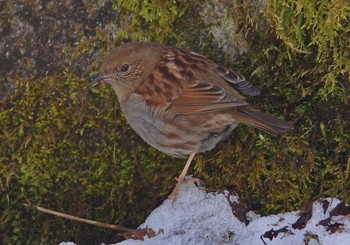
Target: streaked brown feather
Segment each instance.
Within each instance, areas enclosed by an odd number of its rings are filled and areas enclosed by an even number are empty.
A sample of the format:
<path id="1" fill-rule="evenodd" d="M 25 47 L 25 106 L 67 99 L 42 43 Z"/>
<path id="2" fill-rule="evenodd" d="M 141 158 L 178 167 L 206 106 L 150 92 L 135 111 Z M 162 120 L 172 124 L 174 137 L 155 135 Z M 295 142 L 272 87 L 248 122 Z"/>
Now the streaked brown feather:
<path id="1" fill-rule="evenodd" d="M 246 80 L 245 77 L 233 71 L 216 64 L 205 57 L 185 49 L 177 48 L 169 48 L 160 61 L 146 80 L 141 85 L 135 92 L 143 96 L 150 111 L 156 115 L 160 112 L 166 112 L 167 115 L 179 116 L 180 115 L 192 115 L 238 107 L 233 118 L 238 122 L 249 125 L 273 135 L 277 135 L 286 131 L 291 128 L 290 124 L 276 118 L 260 111 L 250 106 L 238 92 L 253 96 L 261 92 Z M 208 78 L 204 77 L 198 78 L 203 74 L 211 70 L 218 75 L 215 81 L 210 81 L 214 77 Z M 218 85 L 221 78 L 233 87 L 229 93 L 225 88 Z"/>
<path id="2" fill-rule="evenodd" d="M 247 95 L 254 96 L 258 95 L 260 92 L 257 88 L 248 82 L 245 78 L 245 77 L 231 70 L 225 68 L 219 65 L 215 64 L 213 70 L 226 81 L 231 84 L 234 88 Z"/>
<path id="3" fill-rule="evenodd" d="M 197 85 L 192 87 L 183 89 L 180 96 L 172 101 L 169 110 L 173 111 L 177 115 L 183 115 L 203 113 L 212 111 L 221 110 L 238 106 L 248 105 L 246 101 L 238 99 L 233 98 L 229 95 L 228 95 L 224 89 L 218 86 L 208 82 L 204 82 L 200 81 L 202 82 L 197 82 Z"/>
<path id="4" fill-rule="evenodd" d="M 166 111 L 170 114 L 175 115 L 184 115 L 208 112 L 246 105 L 248 104 L 242 97 L 238 98 L 230 96 L 224 88 L 208 81 L 199 81 L 196 75 L 199 73 L 204 72 L 210 67 L 215 67 L 213 63 L 205 57 L 195 53 L 183 49 L 175 48 L 170 48 L 149 76 L 140 86 L 135 92 L 141 94 L 145 99 L 147 106 L 155 115 L 161 111 Z M 222 68 L 213 68 L 218 74 L 217 80 L 220 80 L 220 76 L 227 81 L 236 86 L 242 88 L 241 83 L 248 84 L 242 76 Z M 233 81 L 235 77 L 238 81 Z"/>

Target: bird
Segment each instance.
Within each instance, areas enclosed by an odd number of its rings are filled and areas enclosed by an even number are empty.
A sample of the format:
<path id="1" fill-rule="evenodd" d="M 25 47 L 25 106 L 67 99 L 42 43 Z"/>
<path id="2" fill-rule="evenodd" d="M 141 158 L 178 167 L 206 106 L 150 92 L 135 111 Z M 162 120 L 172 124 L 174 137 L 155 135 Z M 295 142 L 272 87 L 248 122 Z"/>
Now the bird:
<path id="1" fill-rule="evenodd" d="M 179 158 L 188 158 L 184 168 L 178 178 L 176 187 L 185 181 L 188 170 L 195 154 L 212 150 L 222 140 L 229 136 L 239 123 L 251 126 L 274 136 L 281 134 L 292 128 L 291 124 L 261 111 L 246 101 L 246 96 L 256 96 L 261 92 L 242 75 L 212 61 L 204 56 L 181 47 L 168 46 L 153 42 L 131 42 L 120 45 L 111 50 L 102 63 L 100 73 L 90 81 L 90 89 L 104 83 L 110 84 L 118 98 L 121 109 L 126 119 L 135 132 L 147 143 L 158 150 L 169 155 Z"/>

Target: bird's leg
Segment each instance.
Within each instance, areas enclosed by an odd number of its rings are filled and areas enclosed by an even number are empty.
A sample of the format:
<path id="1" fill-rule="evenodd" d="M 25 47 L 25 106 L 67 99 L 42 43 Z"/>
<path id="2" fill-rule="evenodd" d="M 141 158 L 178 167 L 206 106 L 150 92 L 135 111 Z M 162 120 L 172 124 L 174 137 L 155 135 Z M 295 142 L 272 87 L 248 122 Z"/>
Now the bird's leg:
<path id="1" fill-rule="evenodd" d="M 189 157 L 180 175 L 177 179 L 178 182 L 184 179 L 187 173 L 191 163 L 196 153 L 197 152 L 192 152 Z"/>
<path id="2" fill-rule="evenodd" d="M 178 195 L 180 190 L 181 184 L 185 182 L 198 183 L 202 183 L 201 180 L 200 180 L 196 178 L 187 179 L 185 178 L 191 163 L 196 153 L 197 152 L 192 152 L 189 157 L 179 177 L 177 179 L 176 177 L 177 183 L 171 195 L 167 198 L 175 200 L 176 199 Z"/>

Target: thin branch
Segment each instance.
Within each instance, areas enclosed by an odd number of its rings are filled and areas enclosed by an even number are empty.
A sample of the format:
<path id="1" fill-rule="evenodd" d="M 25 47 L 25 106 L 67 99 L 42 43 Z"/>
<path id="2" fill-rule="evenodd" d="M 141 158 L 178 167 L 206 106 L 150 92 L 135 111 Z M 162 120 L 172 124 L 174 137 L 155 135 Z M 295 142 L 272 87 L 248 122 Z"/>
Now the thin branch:
<path id="1" fill-rule="evenodd" d="M 42 212 L 50 214 L 67 219 L 68 219 L 97 226 L 105 228 L 112 229 L 119 231 L 127 232 L 131 232 L 134 230 L 132 229 L 117 225 L 105 223 L 87 219 L 81 218 L 76 216 L 70 215 L 55 211 L 40 207 L 35 205 L 27 204 L 22 204 L 26 207 L 29 208 Z"/>
<path id="2" fill-rule="evenodd" d="M 128 228 L 118 225 L 109 224 L 87 219 L 82 218 L 71 215 L 66 214 L 51 210 L 34 205 L 28 204 L 23 204 L 25 207 L 33 209 L 42 212 L 54 215 L 60 217 L 76 221 L 93 225 L 105 228 L 113 229 L 114 230 L 121 231 L 120 235 L 124 237 L 125 239 L 144 240 L 145 235 L 149 238 L 151 238 L 159 234 L 164 234 L 164 230 L 160 229 L 156 233 L 152 228 L 144 227 L 146 228 L 136 229 L 132 229 Z"/>

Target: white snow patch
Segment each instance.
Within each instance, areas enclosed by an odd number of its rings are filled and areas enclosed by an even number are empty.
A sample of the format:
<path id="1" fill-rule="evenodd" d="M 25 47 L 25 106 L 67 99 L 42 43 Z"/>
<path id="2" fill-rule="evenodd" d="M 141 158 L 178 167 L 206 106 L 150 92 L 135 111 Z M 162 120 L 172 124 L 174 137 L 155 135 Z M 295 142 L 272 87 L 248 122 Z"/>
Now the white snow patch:
<path id="1" fill-rule="evenodd" d="M 319 244 L 326 245 L 330 244 L 335 245 L 350 245 L 350 216 L 332 216 L 332 224 L 337 222 L 343 224 L 339 226 L 339 231 L 334 232 L 326 231 L 325 227 L 318 224 L 320 221 L 330 217 L 330 211 L 334 209 L 340 202 L 340 200 L 328 198 L 323 200 L 329 201 L 329 206 L 325 212 L 321 202 L 315 202 L 313 206 L 311 219 L 307 221 L 306 226 L 300 229 L 295 229 L 291 226 L 300 218 L 299 212 L 292 212 L 264 217 L 261 217 L 250 210 L 246 216 L 250 223 L 247 225 L 236 218 L 233 214 L 232 204 L 238 204 L 238 198 L 225 191 L 222 193 L 207 193 L 203 190 L 198 189 L 194 184 L 183 184 L 179 196 L 174 202 L 171 200 L 165 200 L 162 205 L 153 211 L 140 228 L 150 227 L 156 232 L 161 229 L 163 232 L 151 238 L 145 237 L 143 241 L 127 240 L 117 244 L 122 245 L 134 245 L 138 244 L 147 245 L 230 245 L 253 245 L 257 244 L 284 245 L 304 244 L 313 245 Z M 272 230 L 276 231 L 282 228 L 281 232 L 265 233 Z M 265 234 L 272 236 L 272 240 L 262 236 Z"/>

